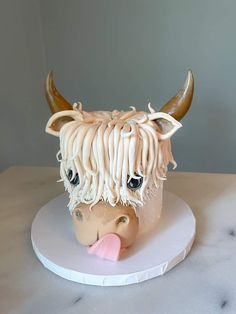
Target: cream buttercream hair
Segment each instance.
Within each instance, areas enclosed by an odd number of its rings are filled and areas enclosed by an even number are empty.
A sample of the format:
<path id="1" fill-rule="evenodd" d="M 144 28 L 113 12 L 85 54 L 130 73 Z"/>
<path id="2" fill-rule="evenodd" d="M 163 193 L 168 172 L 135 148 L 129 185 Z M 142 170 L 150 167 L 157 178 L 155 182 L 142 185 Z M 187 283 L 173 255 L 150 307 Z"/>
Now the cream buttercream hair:
<path id="1" fill-rule="evenodd" d="M 61 117 L 72 117 L 72 121 L 64 124 L 58 133 L 60 140 L 60 150 L 57 155 L 60 165 L 60 174 L 66 188 L 70 195 L 69 208 L 71 212 L 80 203 L 91 204 L 91 208 L 98 202 L 102 200 L 114 206 L 119 202 L 136 207 L 136 205 L 142 205 L 148 195 L 152 192 L 154 187 L 158 188 L 160 184 L 166 177 L 167 165 L 171 162 L 175 168 L 176 164 L 171 153 L 171 144 L 169 139 L 172 135 L 181 125 L 180 123 L 168 114 L 161 112 L 157 112 L 149 105 L 150 113 L 137 111 L 133 106 L 129 112 L 119 111 L 115 110 L 111 112 L 102 111 L 92 112 L 83 111 L 81 104 L 74 104 L 73 110 L 66 110 L 54 114 L 49 121 L 46 129 L 49 134 L 53 132 L 50 127 L 55 120 Z M 142 186 L 136 190 L 129 189 L 127 185 L 132 178 L 138 179 L 142 176 Z M 164 134 L 156 122 L 157 120 L 166 121 L 172 126 Z M 80 184 L 74 185 L 70 182 L 77 176 Z M 67 177 L 70 171 L 71 176 Z"/>

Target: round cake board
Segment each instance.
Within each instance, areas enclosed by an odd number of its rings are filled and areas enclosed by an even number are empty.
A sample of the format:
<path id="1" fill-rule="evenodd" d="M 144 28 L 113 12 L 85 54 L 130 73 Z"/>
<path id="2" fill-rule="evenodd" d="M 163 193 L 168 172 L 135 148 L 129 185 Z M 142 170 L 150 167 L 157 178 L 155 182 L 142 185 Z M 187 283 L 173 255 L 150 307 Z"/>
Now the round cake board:
<path id="1" fill-rule="evenodd" d="M 189 206 L 180 198 L 168 192 L 164 192 L 163 207 L 161 218 L 155 230 L 148 234 L 144 235 L 138 237 L 134 245 L 126 250 L 119 261 L 115 262 L 101 259 L 93 255 L 89 255 L 86 248 L 77 242 L 73 233 L 72 220 L 69 212 L 66 206 L 68 201 L 68 196 L 64 194 L 52 200 L 39 210 L 33 222 L 31 232 L 31 236 L 33 248 L 37 256 L 44 266 L 56 274 L 64 278 L 75 282 L 92 285 L 105 286 L 119 286 L 137 283 L 162 275 L 184 260 L 190 250 L 194 240 L 196 225 L 194 216 Z"/>

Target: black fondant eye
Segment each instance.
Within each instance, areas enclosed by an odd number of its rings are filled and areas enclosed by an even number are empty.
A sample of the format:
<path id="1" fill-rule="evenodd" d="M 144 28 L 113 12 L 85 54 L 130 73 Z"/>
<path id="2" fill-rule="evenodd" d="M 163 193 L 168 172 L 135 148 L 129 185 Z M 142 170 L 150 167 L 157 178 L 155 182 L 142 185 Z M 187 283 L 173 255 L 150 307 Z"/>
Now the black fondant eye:
<path id="1" fill-rule="evenodd" d="M 127 187 L 132 190 L 136 190 L 140 188 L 143 182 L 143 177 L 140 176 L 139 178 L 130 178 L 132 179 L 128 180 Z"/>
<path id="2" fill-rule="evenodd" d="M 67 177 L 68 175 L 68 181 L 69 179 L 70 183 L 74 185 L 78 185 L 80 182 L 78 173 L 75 174 L 73 178 L 73 174 L 72 170 L 69 170 Z"/>

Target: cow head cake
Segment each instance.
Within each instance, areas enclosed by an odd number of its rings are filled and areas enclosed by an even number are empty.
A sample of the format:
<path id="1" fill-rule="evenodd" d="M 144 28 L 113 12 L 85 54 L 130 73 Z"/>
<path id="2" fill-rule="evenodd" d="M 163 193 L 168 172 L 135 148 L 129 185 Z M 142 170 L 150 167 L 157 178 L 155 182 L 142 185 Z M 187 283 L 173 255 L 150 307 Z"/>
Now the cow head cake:
<path id="1" fill-rule="evenodd" d="M 88 253 L 111 260 L 117 260 L 122 250 L 132 245 L 137 235 L 150 230 L 155 227 L 160 217 L 162 202 L 163 182 L 166 178 L 167 167 L 169 163 L 176 164 L 172 155 L 170 138 L 181 126 L 180 121 L 188 111 L 192 101 L 194 85 L 192 72 L 189 71 L 183 88 L 157 112 L 148 104 L 148 112 L 138 111 L 133 106 L 127 111 L 96 111 L 92 112 L 84 111 L 80 102 L 72 105 L 60 95 L 54 84 L 52 72 L 48 75 L 46 83 L 46 98 L 53 114 L 47 123 L 46 132 L 55 136 L 59 137 L 60 147 L 57 158 L 60 163 L 60 175 L 70 199 L 68 207 L 72 217 L 76 238 L 82 244 L 88 247 Z M 154 207 L 149 201 L 155 197 Z"/>

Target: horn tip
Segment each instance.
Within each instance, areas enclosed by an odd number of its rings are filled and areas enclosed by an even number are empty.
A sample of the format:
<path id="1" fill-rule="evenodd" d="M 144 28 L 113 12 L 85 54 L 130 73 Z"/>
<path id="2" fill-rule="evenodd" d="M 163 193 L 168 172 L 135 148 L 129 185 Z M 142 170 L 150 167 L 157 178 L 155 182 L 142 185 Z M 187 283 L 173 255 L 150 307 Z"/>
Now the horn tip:
<path id="1" fill-rule="evenodd" d="M 53 72 L 51 69 L 48 73 L 47 77 L 46 78 L 46 90 L 48 90 L 54 85 L 53 82 Z"/>
<path id="2" fill-rule="evenodd" d="M 49 80 L 53 79 L 53 72 L 54 71 L 50 70 L 47 75 L 47 80 Z"/>
<path id="3" fill-rule="evenodd" d="M 184 88 L 185 90 L 188 86 L 192 86 L 193 89 L 194 83 L 194 78 L 193 73 L 191 69 L 189 69 L 187 73 L 187 76 L 185 81 Z"/>
<path id="4" fill-rule="evenodd" d="M 193 73 L 191 69 L 189 69 L 187 73 L 187 79 L 193 81 L 194 79 Z"/>
<path id="5" fill-rule="evenodd" d="M 189 67 L 188 72 L 189 75 L 193 75 L 193 72 Z"/>

